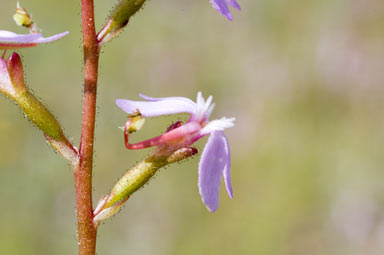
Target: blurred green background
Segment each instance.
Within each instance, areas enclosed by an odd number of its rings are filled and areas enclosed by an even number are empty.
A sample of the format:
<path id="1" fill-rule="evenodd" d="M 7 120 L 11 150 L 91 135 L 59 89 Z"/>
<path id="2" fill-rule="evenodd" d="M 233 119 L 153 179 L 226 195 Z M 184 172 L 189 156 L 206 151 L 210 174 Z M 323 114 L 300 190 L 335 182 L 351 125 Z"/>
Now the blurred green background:
<path id="1" fill-rule="evenodd" d="M 133 18 L 123 34 L 103 48 L 101 59 L 96 136 L 94 182 L 94 202 L 110 190 L 115 181 L 133 164 L 148 155 L 150 150 L 128 151 L 123 146 L 122 132 L 116 127 L 124 125 L 126 115 L 113 103 L 116 98 L 138 99 L 138 92 L 158 97 L 182 96 L 194 99 L 200 89 L 205 96 L 212 95 L 217 106 L 212 117 L 236 117 L 236 126 L 226 131 L 232 148 L 234 199 L 230 201 L 222 186 L 219 210 L 211 215 L 203 206 L 197 188 L 197 169 L 199 156 L 161 171 L 148 185 L 131 197 L 122 211 L 99 228 L 97 250 L 99 254 L 121 255 L 125 254 L 158 255 L 188 254 L 331 255 L 384 255 L 384 115 L 384 0 L 239 0 L 242 11 L 233 10 L 234 21 L 230 22 L 216 12 L 207 0 L 158 0 L 148 2 L 143 10 Z M 53 153 L 40 132 L 27 121 L 14 103 L 2 96 L 0 102 L 0 254 L 76 254 L 76 229 L 73 175 L 65 161 Z M 27 84 L 58 117 L 69 137 L 78 145 L 80 133 L 82 78 L 82 64 L 80 16 L 80 0 L 57 1 L 29 0 L 20 3 L 31 12 L 46 36 L 67 30 L 71 31 L 70 35 L 54 43 L 20 51 L 23 57 Z M 135 136 L 137 140 L 160 134 L 176 118 L 172 116 L 148 120 L 143 131 Z M 0 29 L 27 32 L 15 26 L 12 17 L 17 1 L 1 0 Z M 101 27 L 115 1 L 96 0 L 97 28 Z M 197 145 L 202 150 L 204 141 Z"/>

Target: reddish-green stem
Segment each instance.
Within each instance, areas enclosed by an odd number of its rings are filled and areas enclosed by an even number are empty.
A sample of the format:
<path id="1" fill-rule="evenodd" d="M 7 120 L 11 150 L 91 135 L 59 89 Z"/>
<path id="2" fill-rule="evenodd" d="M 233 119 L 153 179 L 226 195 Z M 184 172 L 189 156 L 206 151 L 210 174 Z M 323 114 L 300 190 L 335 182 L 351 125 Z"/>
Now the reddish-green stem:
<path id="1" fill-rule="evenodd" d="M 93 223 L 92 194 L 92 177 L 93 155 L 94 133 L 96 110 L 96 102 L 99 54 L 98 44 L 96 36 L 94 17 L 94 5 L 93 0 L 81 0 L 82 27 L 83 39 L 84 63 L 84 84 L 83 107 L 81 139 L 79 151 L 79 155 L 80 159 L 78 168 L 75 171 L 76 197 L 77 209 L 78 229 L 79 255 L 94 255 L 96 247 L 96 229 Z"/>

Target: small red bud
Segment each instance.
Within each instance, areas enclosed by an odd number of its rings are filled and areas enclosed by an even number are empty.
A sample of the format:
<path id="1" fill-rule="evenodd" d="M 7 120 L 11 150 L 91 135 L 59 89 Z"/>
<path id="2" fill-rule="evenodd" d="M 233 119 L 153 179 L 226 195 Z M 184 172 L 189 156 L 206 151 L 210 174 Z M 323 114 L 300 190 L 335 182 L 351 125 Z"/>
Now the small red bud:
<path id="1" fill-rule="evenodd" d="M 9 57 L 7 61 L 6 62 L 8 70 L 9 75 L 13 85 L 18 94 L 26 91 L 26 88 L 24 82 L 24 74 L 23 70 L 22 61 L 18 53 L 14 52 L 9 56 Z"/>

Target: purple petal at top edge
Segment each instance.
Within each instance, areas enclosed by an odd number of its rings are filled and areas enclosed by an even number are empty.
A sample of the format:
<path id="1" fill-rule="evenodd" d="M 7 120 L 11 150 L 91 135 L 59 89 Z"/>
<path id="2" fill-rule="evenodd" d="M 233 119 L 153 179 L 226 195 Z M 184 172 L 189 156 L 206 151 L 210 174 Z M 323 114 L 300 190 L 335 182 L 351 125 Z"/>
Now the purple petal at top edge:
<path id="1" fill-rule="evenodd" d="M 17 34 L 13 32 L 2 30 L 0 30 L 0 42 L 19 43 L 29 43 L 41 37 L 42 37 L 42 35 L 38 33 L 34 34 Z"/>
<path id="2" fill-rule="evenodd" d="M 54 41 L 59 39 L 63 37 L 69 33 L 69 31 L 65 31 L 67 32 L 62 32 L 62 33 L 51 36 L 46 38 L 42 37 L 39 38 L 32 42 L 35 43 L 46 43 Z"/>
<path id="3" fill-rule="evenodd" d="M 132 114 L 138 110 L 139 110 L 143 117 L 153 117 L 157 116 L 173 114 L 182 113 L 188 113 L 193 114 L 195 110 L 195 106 L 188 103 L 183 100 L 174 99 L 170 99 L 157 101 L 151 101 L 147 102 L 143 101 L 134 101 L 122 99 L 117 99 L 116 102 L 117 106 L 127 113 Z"/>
<path id="4" fill-rule="evenodd" d="M 228 7 L 226 0 L 210 0 L 211 3 L 216 10 L 218 10 L 218 12 L 230 20 L 232 20 L 233 19 Z"/>
<path id="5" fill-rule="evenodd" d="M 153 101 L 170 100 L 168 99 L 184 101 L 187 103 L 191 103 L 189 104 L 195 105 L 195 101 L 194 103 L 191 99 L 183 97 L 167 97 L 157 98 L 148 96 L 143 94 L 139 94 L 139 96 L 145 100 L 149 101 Z"/>
<path id="6" fill-rule="evenodd" d="M 210 136 L 204 149 L 199 163 L 199 177 L 198 183 L 199 189 L 203 202 L 207 208 L 210 212 L 214 212 L 218 208 L 219 202 L 219 194 L 221 179 L 224 170 L 227 164 L 228 152 L 226 148 L 225 138 L 224 140 L 220 132 L 213 132 Z"/>
<path id="7" fill-rule="evenodd" d="M 241 10 L 241 8 L 239 4 L 234 0 L 228 0 L 229 4 L 233 7 L 239 10 Z"/>
<path id="8" fill-rule="evenodd" d="M 223 131 L 217 131 L 222 138 L 225 144 L 226 149 L 227 153 L 227 160 L 223 173 L 224 181 L 226 188 L 228 194 L 231 199 L 233 198 L 233 191 L 231 181 L 231 172 L 230 174 L 231 166 L 231 157 L 230 148 L 228 140 L 225 135 Z"/>

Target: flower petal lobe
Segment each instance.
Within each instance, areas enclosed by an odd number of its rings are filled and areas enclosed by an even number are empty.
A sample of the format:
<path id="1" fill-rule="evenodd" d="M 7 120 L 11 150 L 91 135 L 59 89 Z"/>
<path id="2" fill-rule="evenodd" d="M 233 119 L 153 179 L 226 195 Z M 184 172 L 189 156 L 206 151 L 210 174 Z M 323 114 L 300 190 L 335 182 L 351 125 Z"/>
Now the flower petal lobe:
<path id="1" fill-rule="evenodd" d="M 205 147 L 202 154 L 199 165 L 199 178 L 198 183 L 199 189 L 203 202 L 206 206 L 210 212 L 214 212 L 218 208 L 219 200 L 219 194 L 221 178 L 226 167 L 228 163 L 228 153 L 225 136 L 223 136 L 223 132 L 217 131 L 211 134 Z"/>
<path id="2" fill-rule="evenodd" d="M 132 114 L 138 110 L 139 110 L 143 117 L 153 117 L 157 116 L 173 114 L 182 113 L 188 113 L 193 114 L 195 109 L 194 105 L 189 103 L 184 100 L 182 100 L 175 98 L 167 99 L 162 100 L 145 102 L 146 101 L 136 101 L 121 99 L 116 99 L 116 104 L 124 111 L 130 114 Z"/>
<path id="3" fill-rule="evenodd" d="M 233 7 L 239 10 L 241 10 L 241 8 L 239 4 L 234 0 L 228 0 L 229 4 Z"/>
<path id="4" fill-rule="evenodd" d="M 230 148 L 228 140 L 225 135 L 223 131 L 218 131 L 218 132 L 221 136 L 225 144 L 227 156 L 226 158 L 227 160 L 223 173 L 224 181 L 226 188 L 228 194 L 231 199 L 233 198 L 233 193 L 231 181 L 230 171 L 231 167 L 231 163 Z"/>
<path id="5" fill-rule="evenodd" d="M 232 20 L 233 19 L 226 2 L 226 0 L 210 0 L 211 3 L 216 10 L 221 14 L 230 20 Z"/>
<path id="6" fill-rule="evenodd" d="M 40 33 L 24 34 L 17 34 L 13 32 L 2 30 L 0 30 L 0 49 L 4 49 L 5 50 L 10 49 L 14 49 L 30 47 L 36 46 L 39 44 L 51 42 L 57 40 L 66 35 L 69 33 L 68 31 L 45 38 Z"/>

